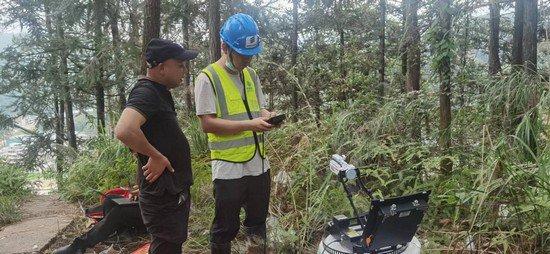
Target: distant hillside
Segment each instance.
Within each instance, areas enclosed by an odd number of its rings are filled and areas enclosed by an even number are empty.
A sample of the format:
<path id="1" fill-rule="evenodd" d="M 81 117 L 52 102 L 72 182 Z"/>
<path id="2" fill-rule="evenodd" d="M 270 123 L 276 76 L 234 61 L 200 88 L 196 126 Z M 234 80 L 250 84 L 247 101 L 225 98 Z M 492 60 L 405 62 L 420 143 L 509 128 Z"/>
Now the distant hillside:
<path id="1" fill-rule="evenodd" d="M 13 33 L 4 33 L 0 32 L 0 50 L 12 44 L 12 39 L 14 35 Z"/>
<path id="2" fill-rule="evenodd" d="M 5 113 L 3 114 L 11 115 L 15 113 L 11 110 L 13 109 L 7 108 L 16 100 L 13 98 L 8 96 L 2 95 L 0 95 L 0 113 Z"/>
<path id="3" fill-rule="evenodd" d="M 11 115 L 13 112 L 7 108 L 14 100 L 15 99 L 2 95 L 0 95 L 0 113 Z M 6 33 L 0 32 L 0 51 L 4 49 L 6 47 L 12 44 L 12 41 L 13 37 L 17 34 L 11 33 Z M 3 63 L 3 62 L 0 58 L 0 67 Z"/>

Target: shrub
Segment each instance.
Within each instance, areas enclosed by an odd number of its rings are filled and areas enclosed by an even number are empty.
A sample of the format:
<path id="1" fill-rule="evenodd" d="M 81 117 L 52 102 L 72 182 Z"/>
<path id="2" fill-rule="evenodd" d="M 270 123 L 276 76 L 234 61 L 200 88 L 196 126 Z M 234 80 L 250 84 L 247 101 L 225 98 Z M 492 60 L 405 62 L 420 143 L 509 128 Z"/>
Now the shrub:
<path id="1" fill-rule="evenodd" d="M 22 169 L 10 164 L 0 161 L 0 226 L 18 221 L 20 217 L 19 205 L 31 192 L 29 185 L 28 173 Z"/>
<path id="2" fill-rule="evenodd" d="M 130 153 L 129 149 L 125 147 L 117 140 L 108 136 L 100 136 L 88 142 L 85 147 L 71 163 L 65 166 L 66 170 L 61 176 L 59 189 L 64 197 L 71 201 L 75 201 L 79 200 L 88 205 L 97 202 L 99 194 L 109 189 L 120 186 L 133 186 L 135 183 L 137 166 L 135 157 Z"/>

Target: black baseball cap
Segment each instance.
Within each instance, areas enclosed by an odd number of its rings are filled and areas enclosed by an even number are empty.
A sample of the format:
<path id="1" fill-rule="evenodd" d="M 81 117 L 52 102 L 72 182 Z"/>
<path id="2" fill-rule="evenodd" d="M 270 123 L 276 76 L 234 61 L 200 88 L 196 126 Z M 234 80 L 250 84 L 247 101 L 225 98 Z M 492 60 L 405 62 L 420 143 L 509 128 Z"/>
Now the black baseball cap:
<path id="1" fill-rule="evenodd" d="M 169 59 L 183 60 L 184 61 L 191 60 L 197 57 L 198 53 L 197 51 L 186 49 L 181 45 L 177 43 L 168 40 L 155 38 L 148 43 L 145 54 L 145 59 L 148 64 L 148 67 L 151 68 Z"/>

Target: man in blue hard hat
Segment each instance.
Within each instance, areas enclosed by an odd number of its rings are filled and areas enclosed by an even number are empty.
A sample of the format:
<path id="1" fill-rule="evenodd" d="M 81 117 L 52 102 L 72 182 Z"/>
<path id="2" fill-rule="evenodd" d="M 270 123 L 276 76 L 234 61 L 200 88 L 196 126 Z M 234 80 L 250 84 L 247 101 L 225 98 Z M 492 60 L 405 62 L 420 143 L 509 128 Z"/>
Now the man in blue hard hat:
<path id="1" fill-rule="evenodd" d="M 265 98 L 261 88 L 259 79 L 254 70 L 249 67 L 253 57 L 262 51 L 258 27 L 255 21 L 248 15 L 240 13 L 229 17 L 220 30 L 222 55 L 220 59 L 206 67 L 196 79 L 195 88 L 196 113 L 200 120 L 203 131 L 207 133 L 212 162 L 213 189 L 215 200 L 215 216 L 211 227 L 210 238 L 212 253 L 231 253 L 231 242 L 238 233 L 240 226 L 239 212 L 243 206 L 246 214 L 243 222 L 244 230 L 251 239 L 260 240 L 255 243 L 262 245 L 265 252 L 266 226 L 266 219 L 268 212 L 270 189 L 269 163 L 264 152 L 264 132 L 271 130 L 274 126 L 265 121 L 273 114 L 266 109 Z"/>

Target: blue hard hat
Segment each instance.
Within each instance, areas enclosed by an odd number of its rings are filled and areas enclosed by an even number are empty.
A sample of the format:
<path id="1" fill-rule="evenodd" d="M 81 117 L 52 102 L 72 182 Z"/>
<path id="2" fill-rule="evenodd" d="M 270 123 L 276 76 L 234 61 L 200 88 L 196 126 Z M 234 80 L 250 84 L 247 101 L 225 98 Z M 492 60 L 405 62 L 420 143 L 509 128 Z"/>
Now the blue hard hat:
<path id="1" fill-rule="evenodd" d="M 251 16 L 242 13 L 238 13 L 228 18 L 220 30 L 220 36 L 223 42 L 227 44 L 230 48 L 238 53 L 238 54 L 246 56 L 253 56 L 258 54 L 263 50 L 262 44 L 260 41 L 258 26 Z"/>

